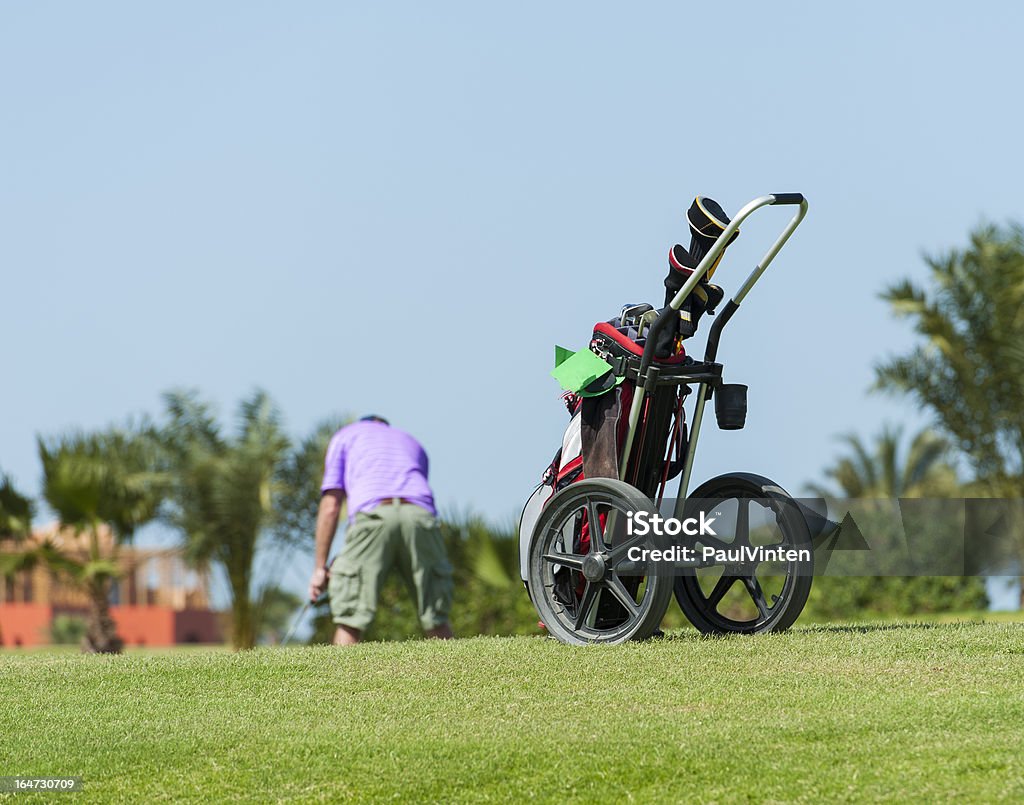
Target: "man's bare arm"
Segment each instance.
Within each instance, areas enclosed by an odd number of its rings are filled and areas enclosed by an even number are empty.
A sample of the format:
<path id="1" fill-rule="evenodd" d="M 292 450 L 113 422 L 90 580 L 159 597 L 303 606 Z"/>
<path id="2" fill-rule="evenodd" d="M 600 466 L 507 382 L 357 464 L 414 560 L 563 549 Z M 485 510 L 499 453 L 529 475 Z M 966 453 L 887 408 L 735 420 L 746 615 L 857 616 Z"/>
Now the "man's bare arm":
<path id="1" fill-rule="evenodd" d="M 316 552 L 315 557 L 316 567 L 325 567 L 328 559 L 329 553 L 336 531 L 340 515 L 345 499 L 345 493 L 339 490 L 328 490 L 322 495 L 319 506 L 316 527 Z"/>
<path id="2" fill-rule="evenodd" d="M 315 538 L 315 564 L 310 583 L 310 600 L 315 601 L 322 593 L 326 587 L 328 573 L 326 567 L 331 547 L 345 500 L 345 493 L 339 490 L 328 490 L 322 495 L 319 506 L 317 518 Z"/>

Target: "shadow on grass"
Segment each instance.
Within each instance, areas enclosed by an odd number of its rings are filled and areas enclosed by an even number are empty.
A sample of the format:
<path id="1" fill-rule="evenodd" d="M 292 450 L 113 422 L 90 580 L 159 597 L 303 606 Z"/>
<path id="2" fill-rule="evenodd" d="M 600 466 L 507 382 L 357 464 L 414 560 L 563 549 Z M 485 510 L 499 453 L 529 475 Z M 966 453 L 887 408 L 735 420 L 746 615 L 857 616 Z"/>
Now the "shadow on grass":
<path id="1" fill-rule="evenodd" d="M 959 627 L 970 626 L 987 626 L 992 624 L 981 620 L 964 620 L 947 622 L 894 622 L 835 624 L 808 624 L 794 627 L 784 632 L 768 633 L 774 639 L 783 638 L 787 635 L 795 636 L 813 634 L 869 634 L 873 633 L 944 629 L 953 626 Z M 703 635 L 690 628 L 677 631 L 673 630 L 652 639 L 661 642 L 665 641 L 676 642 L 696 640 L 742 639 L 751 635 L 732 634 L 716 635 Z"/>
<path id="2" fill-rule="evenodd" d="M 857 633 L 864 634 L 876 632 L 915 630 L 930 630 L 954 624 L 947 623 L 925 622 L 886 622 L 874 624 L 816 624 L 797 627 L 791 630 L 796 633 Z M 964 624 L 981 625 L 982 621 L 965 621 Z"/>

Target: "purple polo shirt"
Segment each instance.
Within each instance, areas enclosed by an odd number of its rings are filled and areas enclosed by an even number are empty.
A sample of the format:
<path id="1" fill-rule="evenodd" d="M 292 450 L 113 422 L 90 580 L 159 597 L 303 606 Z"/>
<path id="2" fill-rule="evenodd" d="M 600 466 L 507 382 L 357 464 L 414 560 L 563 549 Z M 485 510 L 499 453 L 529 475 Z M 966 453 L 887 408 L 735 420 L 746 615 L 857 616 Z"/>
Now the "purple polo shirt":
<path id="1" fill-rule="evenodd" d="M 370 510 L 382 501 L 397 497 L 405 499 L 420 506 L 436 516 L 432 492 L 428 484 L 428 458 L 422 446 L 410 435 L 389 425 L 373 421 L 359 421 L 337 431 L 331 439 L 326 455 L 321 491 L 338 490 L 345 492 L 348 502 L 349 521 L 359 512 Z"/>

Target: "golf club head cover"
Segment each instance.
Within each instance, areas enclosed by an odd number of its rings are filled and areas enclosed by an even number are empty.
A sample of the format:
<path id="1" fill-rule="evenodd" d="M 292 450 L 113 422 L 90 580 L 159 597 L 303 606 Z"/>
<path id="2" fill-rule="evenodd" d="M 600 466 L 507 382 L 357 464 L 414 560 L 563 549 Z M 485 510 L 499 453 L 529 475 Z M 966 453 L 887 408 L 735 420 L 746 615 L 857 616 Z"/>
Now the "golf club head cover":
<path id="1" fill-rule="evenodd" d="M 730 223 L 730 219 L 719 204 L 712 199 L 698 195 L 687 211 L 686 217 L 691 231 L 691 240 L 688 252 L 691 270 L 696 268 L 718 238 Z M 705 274 L 704 279 L 711 279 L 725 249 Z M 730 243 L 739 234 L 738 230 L 731 238 Z"/>
<path id="2" fill-rule="evenodd" d="M 674 245 L 669 252 L 669 273 L 664 282 L 666 289 L 666 305 L 692 274 L 711 247 L 731 221 L 718 203 L 708 198 L 697 196 L 687 212 L 687 219 L 691 232 L 691 241 L 688 249 L 679 244 Z M 721 258 L 721 253 L 702 279 L 709 282 Z M 738 235 L 738 230 L 730 241 Z"/>
<path id="3" fill-rule="evenodd" d="M 691 232 L 691 241 L 688 249 L 677 243 L 669 251 L 669 271 L 664 281 L 666 290 L 665 301 L 666 308 L 731 221 L 718 203 L 706 197 L 697 196 L 686 215 Z M 674 353 L 676 337 L 689 338 L 695 334 L 699 318 L 706 312 L 713 312 L 724 296 L 722 289 L 708 283 L 722 257 L 724 249 L 690 295 L 683 302 L 676 327 L 668 327 L 658 335 L 655 352 L 656 357 L 665 358 Z M 735 239 L 738 230 L 730 240 Z"/>
<path id="4" fill-rule="evenodd" d="M 666 326 L 658 332 L 655 344 L 655 357 L 663 359 L 671 357 L 674 352 L 677 338 L 680 333 L 679 325 L 683 322 L 680 316 L 675 316 L 668 321 Z M 665 308 L 658 312 L 659 314 L 663 312 Z"/>

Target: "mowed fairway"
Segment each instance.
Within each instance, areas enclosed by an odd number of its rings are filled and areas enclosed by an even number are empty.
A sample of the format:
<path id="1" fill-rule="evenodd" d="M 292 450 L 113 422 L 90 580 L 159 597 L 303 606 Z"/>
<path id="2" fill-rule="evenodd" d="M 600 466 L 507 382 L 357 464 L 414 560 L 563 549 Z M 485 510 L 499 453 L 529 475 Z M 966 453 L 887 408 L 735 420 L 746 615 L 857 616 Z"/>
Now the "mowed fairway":
<path id="1" fill-rule="evenodd" d="M 30 654 L 0 656 L 0 775 L 80 775 L 85 778 L 84 800 L 154 801 L 175 799 L 332 801 L 336 799 L 609 801 L 916 800 L 1024 800 L 1024 625 L 967 623 L 804 628 L 773 637 L 703 639 L 689 633 L 622 647 L 567 648 L 545 638 L 499 638 L 364 645 L 347 651 L 327 647 L 100 657 Z"/>

